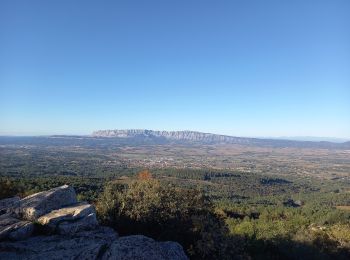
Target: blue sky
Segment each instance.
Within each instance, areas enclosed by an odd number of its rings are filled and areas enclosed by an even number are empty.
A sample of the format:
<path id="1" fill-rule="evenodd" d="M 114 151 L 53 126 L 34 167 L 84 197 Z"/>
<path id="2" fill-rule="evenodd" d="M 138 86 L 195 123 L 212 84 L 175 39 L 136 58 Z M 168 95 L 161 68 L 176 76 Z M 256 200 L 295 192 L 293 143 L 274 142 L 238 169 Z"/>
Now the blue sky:
<path id="1" fill-rule="evenodd" d="M 140 128 L 167 130 L 193 130 L 242 136 L 326 136 L 350 138 L 350 1 L 309 1 L 305 0 L 287 1 L 121 1 L 4 1 L 0 1 L 0 134 L 34 135 L 51 134 L 87 134 L 96 129 L 109 129 Z"/>

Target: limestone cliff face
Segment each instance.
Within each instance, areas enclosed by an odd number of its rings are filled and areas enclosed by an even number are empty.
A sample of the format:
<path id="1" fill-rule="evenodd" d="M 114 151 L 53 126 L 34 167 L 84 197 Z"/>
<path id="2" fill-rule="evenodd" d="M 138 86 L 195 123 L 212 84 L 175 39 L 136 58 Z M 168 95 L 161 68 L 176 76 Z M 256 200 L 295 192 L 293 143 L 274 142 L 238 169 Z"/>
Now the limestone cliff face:
<path id="1" fill-rule="evenodd" d="M 254 138 L 243 138 L 230 136 L 205 133 L 193 131 L 159 131 L 139 129 L 130 129 L 126 130 L 101 130 L 93 132 L 92 136 L 97 137 L 105 137 L 128 138 L 164 138 L 168 140 L 183 141 L 189 141 L 207 143 L 249 143 Z"/>
<path id="2" fill-rule="evenodd" d="M 206 144 L 227 144 L 250 145 L 268 147 L 290 147 L 307 148 L 346 149 L 350 149 L 350 142 L 340 143 L 324 142 L 302 141 L 275 139 L 267 139 L 257 138 L 239 137 L 191 131 L 159 131 L 140 129 L 128 129 L 126 130 L 100 130 L 92 133 L 91 137 L 98 138 L 118 138 L 127 142 L 132 142 L 134 141 L 161 144 L 170 142 L 190 144 L 191 143 L 208 145 Z"/>
<path id="3" fill-rule="evenodd" d="M 141 259 L 149 260 L 164 259 L 176 259 L 183 260 L 188 259 L 181 245 L 175 242 L 158 242 L 148 237 L 139 235 L 119 237 L 113 229 L 98 224 L 94 207 L 86 202 L 78 202 L 73 188 L 68 185 L 64 185 L 47 191 L 37 193 L 22 199 L 17 197 L 0 200 L 0 259 L 41 259 L 45 260 L 54 259 Z"/>

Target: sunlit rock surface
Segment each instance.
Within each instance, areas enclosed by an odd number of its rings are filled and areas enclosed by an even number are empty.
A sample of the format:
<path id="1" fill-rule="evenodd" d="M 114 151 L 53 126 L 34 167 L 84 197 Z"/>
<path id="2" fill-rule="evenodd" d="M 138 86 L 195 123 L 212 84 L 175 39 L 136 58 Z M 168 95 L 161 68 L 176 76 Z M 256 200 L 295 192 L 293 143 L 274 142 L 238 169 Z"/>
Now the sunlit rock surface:
<path id="1" fill-rule="evenodd" d="M 13 213 L 22 218 L 28 220 L 34 221 L 41 216 L 53 210 L 61 208 L 65 206 L 71 205 L 77 202 L 76 194 L 73 188 L 67 185 L 64 185 L 50 190 L 37 193 L 24 198 L 25 199 L 20 200 L 19 205 Z"/>
<path id="2" fill-rule="evenodd" d="M 37 221 L 40 224 L 48 228 L 45 229 L 53 232 L 55 231 L 60 234 L 72 234 L 78 232 L 82 230 L 88 230 L 93 228 L 98 225 L 96 214 L 95 210 L 93 206 L 85 202 L 81 202 L 73 205 L 56 210 L 51 211 L 51 212 L 40 217 Z"/>

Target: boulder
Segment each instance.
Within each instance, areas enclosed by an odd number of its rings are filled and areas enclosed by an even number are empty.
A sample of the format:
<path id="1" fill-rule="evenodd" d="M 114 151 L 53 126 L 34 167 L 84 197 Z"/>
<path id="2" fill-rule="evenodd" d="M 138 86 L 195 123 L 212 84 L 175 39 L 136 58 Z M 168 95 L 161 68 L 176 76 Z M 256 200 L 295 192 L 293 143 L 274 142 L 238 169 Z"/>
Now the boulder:
<path id="1" fill-rule="evenodd" d="M 98 222 L 95 213 L 94 213 L 89 214 L 89 215 L 75 221 L 65 221 L 61 223 L 57 226 L 57 233 L 60 234 L 73 234 L 83 230 L 89 230 L 93 229 L 98 226 Z"/>
<path id="2" fill-rule="evenodd" d="M 35 236 L 23 241 L 11 242 L 4 242 L 0 243 L 0 259 L 25 259 L 30 260 L 64 259 L 98 259 L 115 239 L 116 240 L 118 236 L 112 229 L 105 227 L 99 227 L 98 229 L 91 231 L 85 231 L 72 235 Z"/>
<path id="3" fill-rule="evenodd" d="M 30 237 L 33 232 L 34 226 L 34 224 L 28 221 L 23 221 L 19 219 L 15 218 L 8 213 L 0 216 L 0 240 L 4 240 L 8 239 L 13 240 L 19 240 L 24 239 Z"/>
<path id="4" fill-rule="evenodd" d="M 51 211 L 51 212 L 40 217 L 37 221 L 40 224 L 46 227 L 46 229 L 52 232 L 56 231 L 60 234 L 72 234 L 77 232 L 81 230 L 91 229 L 98 225 L 96 214 L 95 210 L 93 206 L 85 202 L 81 202 L 76 204 L 56 210 Z"/>
<path id="5" fill-rule="evenodd" d="M 10 208 L 14 208 L 18 206 L 20 199 L 20 198 L 16 196 L 16 197 L 9 198 L 0 200 L 0 214 L 3 214 L 7 212 Z"/>
<path id="6" fill-rule="evenodd" d="M 40 192 L 29 196 L 19 201 L 19 206 L 15 209 L 13 211 L 18 217 L 27 220 L 34 221 L 43 215 L 53 210 L 61 208 L 73 204 L 77 202 L 76 194 L 72 186 L 64 185 L 47 191 Z"/>
<path id="7" fill-rule="evenodd" d="M 182 247 L 179 243 L 171 241 L 168 241 L 164 242 L 159 242 L 159 245 L 164 253 L 166 257 L 166 259 L 188 259 L 184 252 L 184 251 Z"/>
<path id="8" fill-rule="evenodd" d="M 27 238 L 31 236 L 34 230 L 34 225 L 32 222 L 26 221 L 21 221 L 15 224 L 14 225 L 13 230 L 9 233 L 8 238 L 11 240 L 22 240 Z"/>
<path id="9" fill-rule="evenodd" d="M 179 259 L 188 259 L 183 250 L 182 246 L 175 242 L 158 242 L 148 237 L 141 235 L 135 235 L 122 237 L 112 243 L 111 245 L 106 251 L 102 257 L 103 260 L 116 260 L 137 259 L 141 260 L 142 259 L 146 260 Z"/>
<path id="10" fill-rule="evenodd" d="M 10 213 L 5 213 L 7 214 L 0 215 L 0 228 L 6 226 L 13 224 L 19 221 L 20 221 L 20 220 L 16 218 Z"/>

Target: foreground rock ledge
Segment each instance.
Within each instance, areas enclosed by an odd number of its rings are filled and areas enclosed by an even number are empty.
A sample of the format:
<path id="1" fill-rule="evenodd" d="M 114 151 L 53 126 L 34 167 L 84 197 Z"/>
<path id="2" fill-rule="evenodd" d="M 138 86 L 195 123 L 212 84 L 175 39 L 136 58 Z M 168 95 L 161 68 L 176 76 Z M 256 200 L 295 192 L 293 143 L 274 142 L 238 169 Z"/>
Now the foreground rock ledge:
<path id="1" fill-rule="evenodd" d="M 158 259 L 188 259 L 183 250 L 182 246 L 176 242 L 158 242 L 148 237 L 140 235 L 118 237 L 117 233 L 112 229 L 98 224 L 94 207 L 86 202 L 78 202 L 73 188 L 67 185 L 34 194 L 22 199 L 18 197 L 0 200 L 0 259 L 102 259 L 106 260 L 113 259 L 143 259 L 147 260 Z"/>

